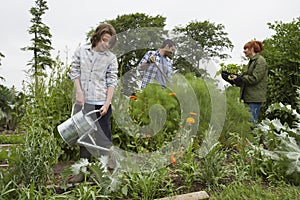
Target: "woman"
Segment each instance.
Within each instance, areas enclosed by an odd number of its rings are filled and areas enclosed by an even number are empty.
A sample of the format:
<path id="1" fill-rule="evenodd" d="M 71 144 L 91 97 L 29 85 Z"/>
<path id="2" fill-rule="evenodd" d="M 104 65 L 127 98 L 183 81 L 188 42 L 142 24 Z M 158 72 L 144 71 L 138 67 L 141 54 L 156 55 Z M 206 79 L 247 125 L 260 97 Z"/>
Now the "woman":
<path id="1" fill-rule="evenodd" d="M 266 101 L 267 89 L 267 81 L 268 69 L 266 60 L 260 54 L 263 50 L 263 44 L 259 41 L 253 40 L 248 42 L 244 46 L 244 51 L 245 56 L 249 58 L 248 64 L 243 70 L 242 75 L 237 75 L 229 74 L 228 79 L 233 81 L 237 85 L 241 88 L 240 91 L 240 96 L 241 100 L 243 100 L 245 104 L 249 106 L 249 110 L 252 115 L 252 118 L 250 122 L 255 123 L 257 122 L 260 111 L 262 104 Z"/>

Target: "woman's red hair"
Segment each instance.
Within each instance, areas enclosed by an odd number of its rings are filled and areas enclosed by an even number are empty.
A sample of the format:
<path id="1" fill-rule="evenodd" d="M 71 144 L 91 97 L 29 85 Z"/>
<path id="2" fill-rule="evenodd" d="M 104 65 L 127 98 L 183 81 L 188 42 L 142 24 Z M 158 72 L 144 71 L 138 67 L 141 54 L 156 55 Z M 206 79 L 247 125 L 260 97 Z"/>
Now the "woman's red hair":
<path id="1" fill-rule="evenodd" d="M 244 45 L 244 49 L 251 48 L 253 48 L 255 53 L 259 53 L 263 51 L 263 43 L 259 41 L 253 40 L 248 42 Z"/>

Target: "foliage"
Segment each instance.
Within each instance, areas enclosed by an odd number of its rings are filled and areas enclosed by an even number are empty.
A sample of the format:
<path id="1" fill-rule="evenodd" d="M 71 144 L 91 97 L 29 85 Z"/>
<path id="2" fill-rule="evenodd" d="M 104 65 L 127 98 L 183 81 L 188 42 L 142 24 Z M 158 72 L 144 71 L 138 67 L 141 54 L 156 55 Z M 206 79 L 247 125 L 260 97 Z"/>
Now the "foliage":
<path id="1" fill-rule="evenodd" d="M 174 60 L 173 67 L 174 67 L 176 72 L 184 75 L 192 73 L 195 74 L 196 77 L 200 77 L 202 78 L 209 77 L 209 76 L 208 72 L 204 69 L 200 68 L 197 68 L 193 66 L 189 59 L 184 58 L 184 55 L 180 55 L 175 57 L 177 58 Z"/>
<path id="2" fill-rule="evenodd" d="M 251 120 L 251 115 L 249 112 L 247 107 L 241 102 L 239 98 L 240 94 L 239 88 L 231 86 L 230 86 L 225 89 L 226 97 L 226 117 L 222 133 L 223 133 L 220 138 L 220 142 L 225 145 L 229 147 L 236 143 L 236 141 L 231 137 L 232 133 L 237 134 L 242 138 L 247 138 L 251 140 L 252 136 L 250 130 L 251 132 L 251 125 L 249 122 L 250 118 Z"/>
<path id="3" fill-rule="evenodd" d="M 61 138 L 56 128 L 60 124 L 67 120 L 71 115 L 73 96 L 74 96 L 73 89 L 73 84 L 68 77 L 69 69 L 60 59 L 59 56 L 57 56 L 54 64 L 52 69 L 49 74 L 49 78 L 44 78 L 40 77 L 41 83 L 37 89 L 31 84 L 29 84 L 26 90 L 31 103 L 26 105 L 26 114 L 21 121 L 20 128 L 25 128 L 33 122 L 37 122 L 41 124 L 40 126 L 45 130 L 49 130 L 49 132 L 54 134 L 55 138 L 59 138 L 58 144 L 65 152 L 60 159 L 68 160 L 71 157 L 75 157 L 77 152 L 74 147 L 67 146 L 67 145 Z M 29 96 L 36 93 L 37 97 Z"/>
<path id="4" fill-rule="evenodd" d="M 291 113 L 296 119 L 292 125 L 288 125 L 287 123 L 282 124 L 279 119 L 272 119 L 274 120 L 266 119 L 260 123 L 255 131 L 258 138 L 260 138 L 261 142 L 264 148 L 260 148 L 254 147 L 256 149 L 260 150 L 264 156 L 270 159 L 274 160 L 275 165 L 283 172 L 278 176 L 286 177 L 286 180 L 293 182 L 295 184 L 300 184 L 300 131 L 299 127 L 300 119 L 300 114 L 294 109 L 292 109 L 290 105 L 286 106 L 280 103 L 276 103 L 271 105 L 266 112 L 272 112 L 275 110 L 280 110 Z M 298 94 L 300 97 L 300 92 L 298 89 Z"/>
<path id="5" fill-rule="evenodd" d="M 132 199 L 141 199 L 145 200 L 149 199 L 153 199 L 156 197 L 160 197 L 166 193 L 167 193 L 169 188 L 172 187 L 172 184 L 167 177 L 168 172 L 168 168 L 163 168 L 161 169 L 148 172 L 132 173 L 130 172 L 123 175 L 125 176 L 123 179 L 124 182 L 122 186 L 122 192 L 124 197 Z"/>
<path id="6" fill-rule="evenodd" d="M 273 200 L 280 199 L 285 200 L 296 199 L 299 197 L 300 193 L 299 188 L 281 183 L 280 185 L 268 187 L 263 183 L 257 181 L 245 182 L 247 181 L 242 181 L 240 182 L 234 182 L 227 187 L 221 192 L 217 191 L 212 194 L 213 198 L 217 200 L 229 200 L 233 199 L 237 200 L 254 199 L 268 199 Z"/>
<path id="7" fill-rule="evenodd" d="M 5 57 L 0 51 L 0 61 L 1 61 L 1 58 Z M 3 64 L 0 62 L 0 66 Z"/>
<path id="8" fill-rule="evenodd" d="M 128 126 L 124 127 L 129 134 L 124 134 L 118 131 L 118 135 L 114 136 L 114 139 L 121 148 L 128 149 L 139 152 L 150 152 L 160 148 L 167 142 L 171 140 L 175 135 L 176 131 L 179 127 L 181 113 L 179 105 L 175 95 L 177 95 L 171 91 L 162 89 L 159 84 L 148 84 L 145 89 L 136 93 L 136 96 L 131 96 L 128 108 L 121 108 L 121 110 L 125 111 L 124 115 L 128 116 L 131 120 L 127 119 L 127 124 L 132 121 L 133 127 Z M 137 126 L 143 127 L 141 131 L 135 128 Z M 115 111 L 120 115 L 122 111 Z M 166 115 L 166 119 L 161 118 Z M 116 109 L 120 108 L 117 104 Z M 134 150 L 130 148 L 134 146 Z M 118 142 L 116 137 L 119 137 Z M 151 126 L 147 126 L 150 124 L 151 122 Z"/>
<path id="9" fill-rule="evenodd" d="M 218 132 L 215 134 L 220 134 L 219 140 L 223 145 L 227 146 L 231 146 L 230 133 L 239 133 L 242 137 L 251 138 L 250 129 L 250 125 L 249 121 L 251 117 L 247 107 L 243 103 L 239 101 L 239 92 L 238 88 L 229 86 L 231 87 L 226 88 L 223 92 L 218 89 L 215 83 L 208 79 L 197 78 L 192 76 L 189 74 L 186 76 L 193 89 L 194 90 L 198 100 L 200 111 L 200 119 L 198 132 L 198 136 L 195 140 L 200 140 L 199 143 L 200 145 L 204 133 L 212 126 Z"/>
<path id="10" fill-rule="evenodd" d="M 227 65 L 224 63 L 220 63 L 221 69 L 216 72 L 215 77 L 219 75 L 221 75 L 222 71 L 224 71 L 234 74 L 241 74 L 243 66 L 241 66 L 237 64 L 227 64 Z"/>
<path id="11" fill-rule="evenodd" d="M 229 55 L 223 52 L 228 49 L 232 49 L 233 47 L 232 43 L 227 36 L 229 34 L 224 31 L 225 26 L 221 24 L 217 24 L 207 21 L 200 22 L 198 21 L 193 21 L 184 27 L 175 27 L 173 30 L 175 34 L 180 35 L 176 40 L 178 54 L 191 62 L 194 67 L 198 69 L 199 67 L 200 60 L 205 59 L 215 58 L 219 58 L 223 59 L 229 57 Z"/>
<path id="12" fill-rule="evenodd" d="M 50 28 L 42 22 L 42 17 L 45 13 L 46 10 L 48 10 L 47 1 L 43 0 L 35 0 L 35 6 L 30 9 L 30 12 L 33 17 L 31 20 L 32 24 L 28 31 L 28 33 L 33 35 L 32 42 L 31 46 L 25 47 L 21 50 L 28 51 L 33 51 L 33 58 L 29 61 L 28 65 L 32 67 L 29 71 L 30 76 L 35 78 L 35 86 L 37 90 L 39 83 L 39 76 L 46 76 L 45 71 L 47 67 L 52 67 L 53 62 L 50 51 L 54 48 L 51 47 L 51 38 L 52 36 L 50 32 Z"/>
<path id="13" fill-rule="evenodd" d="M 52 167 L 58 160 L 60 149 L 57 145 L 54 137 L 53 132 L 47 132 L 50 130 L 45 130 L 41 127 L 34 123 L 32 126 L 28 127 L 26 136 L 26 140 L 24 146 L 17 148 L 18 154 L 19 155 L 18 159 L 12 162 L 11 165 L 14 165 L 13 174 L 15 174 L 14 179 L 16 183 L 28 186 L 33 183 L 44 184 L 51 179 Z"/>
<path id="14" fill-rule="evenodd" d="M 25 92 L 29 93 L 26 96 L 29 103 L 25 104 L 25 114 L 18 128 L 26 133 L 26 140 L 24 145 L 18 149 L 19 158 L 10 164 L 15 166 L 15 172 L 20 175 L 13 178 L 17 183 L 21 183 L 27 186 L 33 183 L 45 183 L 49 180 L 52 171 L 52 167 L 58 160 L 62 153 L 60 149 L 67 145 L 64 144 L 57 132 L 56 127 L 68 118 L 70 114 L 72 98 L 72 83 L 68 79 L 68 72 L 67 68 L 63 68 L 63 63 L 59 61 L 58 56 L 56 63 L 53 67 L 53 71 L 49 74 L 49 79 L 41 79 L 43 84 L 39 84 L 38 90 L 34 89 L 34 84 L 29 84 Z M 73 155 L 74 153 L 74 148 L 66 147 L 66 152 L 69 148 Z M 35 94 L 35 99 L 30 95 Z M 70 155 L 65 154 L 65 157 Z"/>
<path id="15" fill-rule="evenodd" d="M 0 144 L 20 144 L 24 143 L 25 138 L 25 134 L 11 134 L 7 135 L 3 134 L 0 134 L 0 139 L 1 137 Z"/>
<path id="16" fill-rule="evenodd" d="M 155 105 L 159 105 L 163 106 L 166 110 L 167 119 L 166 120 L 166 127 L 162 129 L 164 133 L 161 137 L 167 141 L 174 131 L 178 129 L 178 125 L 180 122 L 180 113 L 179 104 L 176 97 L 169 95 L 173 92 L 169 90 L 163 90 L 160 85 L 156 84 L 151 85 L 149 84 L 144 90 L 136 93 L 137 99 L 131 101 L 131 107 L 130 114 L 131 112 L 131 117 L 135 122 L 141 126 L 148 125 L 154 118 L 150 119 L 149 114 L 151 109 Z M 153 134 L 156 134 L 155 130 L 149 130 L 148 133 L 150 137 L 155 136 L 151 141 L 161 141 Z M 160 145 L 156 143 L 155 146 L 158 148 Z M 155 109 L 156 112 L 159 112 L 159 109 Z"/>
<path id="17" fill-rule="evenodd" d="M 225 165 L 226 156 L 226 152 L 222 149 L 222 147 L 220 143 L 216 143 L 216 145 L 212 147 L 212 148 L 205 157 L 200 157 L 200 174 L 198 177 L 198 181 L 199 181 L 207 186 L 209 190 L 213 188 L 217 188 L 223 186 L 226 182 L 229 176 L 229 173 L 228 166 Z"/>
<path id="18" fill-rule="evenodd" d="M 0 147 L 0 163 L 4 161 L 6 163 L 17 159 L 18 157 L 16 150 L 17 146 L 21 144 L 22 145 L 25 141 L 25 134 L 11 134 L 5 135 L 7 134 L 0 134 L 0 144 L 9 144 L 12 146 L 4 147 Z"/>
<path id="19" fill-rule="evenodd" d="M 193 147 L 191 144 L 183 153 L 178 160 L 179 160 L 177 165 L 178 167 L 174 169 L 174 173 L 175 172 L 177 176 L 181 177 L 184 183 L 183 185 L 178 187 L 176 191 L 191 191 L 192 189 L 193 184 L 198 180 L 201 173 L 200 162 L 195 152 L 193 152 Z"/>
<path id="20" fill-rule="evenodd" d="M 267 102 L 266 108 L 274 103 L 281 102 L 292 106 L 292 108 L 296 108 L 297 101 L 296 97 L 297 97 L 296 89 L 300 87 L 300 45 L 299 41 L 300 35 L 299 28 L 300 30 L 300 17 L 297 18 L 288 23 L 284 23 L 280 21 L 276 21 L 275 23 L 268 23 L 269 28 L 275 31 L 275 34 L 270 38 L 264 41 L 264 48 L 263 55 L 266 59 L 268 63 L 269 67 L 269 82 Z"/>
<path id="21" fill-rule="evenodd" d="M 14 130 L 17 126 L 24 113 L 23 114 L 25 95 L 21 92 L 17 92 L 15 88 L 13 87 L 9 89 L 6 86 L 0 85 L 0 102 L 1 106 L 0 111 L 0 129 Z"/>
<path id="22" fill-rule="evenodd" d="M 104 22 L 113 25 L 116 30 L 117 34 L 118 41 L 116 45 L 113 49 L 113 52 L 117 55 L 118 59 L 119 67 L 119 76 L 122 76 L 126 73 L 135 68 L 147 50 L 153 49 L 152 50 L 159 48 L 162 43 L 167 33 L 163 30 L 165 23 L 166 18 L 159 15 L 155 16 L 149 16 L 145 14 L 141 13 L 118 15 L 116 19 L 108 20 Z M 95 29 L 91 29 L 87 34 L 87 38 L 90 38 Z"/>
<path id="23" fill-rule="evenodd" d="M 0 51 L 0 67 L 2 65 L 1 60 L 4 56 L 5 57 Z M 5 80 L 4 77 L 0 76 L 0 80 Z"/>

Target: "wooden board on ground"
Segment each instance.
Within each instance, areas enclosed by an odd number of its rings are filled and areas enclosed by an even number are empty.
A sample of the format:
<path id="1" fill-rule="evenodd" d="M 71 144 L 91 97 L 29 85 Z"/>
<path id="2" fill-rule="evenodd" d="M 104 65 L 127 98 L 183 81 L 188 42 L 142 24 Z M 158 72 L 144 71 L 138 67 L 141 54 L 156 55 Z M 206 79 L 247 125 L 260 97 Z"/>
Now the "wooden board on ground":
<path id="1" fill-rule="evenodd" d="M 200 191 L 196 192 L 185 194 L 169 197 L 159 198 L 161 199 L 155 199 L 158 200 L 204 200 L 209 199 L 209 195 L 204 191 Z"/>

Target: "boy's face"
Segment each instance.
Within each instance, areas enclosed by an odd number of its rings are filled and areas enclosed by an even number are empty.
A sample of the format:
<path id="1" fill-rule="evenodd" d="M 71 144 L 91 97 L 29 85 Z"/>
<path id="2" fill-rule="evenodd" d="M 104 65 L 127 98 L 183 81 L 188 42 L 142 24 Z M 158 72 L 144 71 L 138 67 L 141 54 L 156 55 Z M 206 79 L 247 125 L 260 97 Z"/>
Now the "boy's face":
<path id="1" fill-rule="evenodd" d="M 101 39 L 97 44 L 96 49 L 100 51 L 104 51 L 110 48 L 110 40 L 112 36 L 110 34 L 106 33 L 104 34 L 103 34 Z"/>

